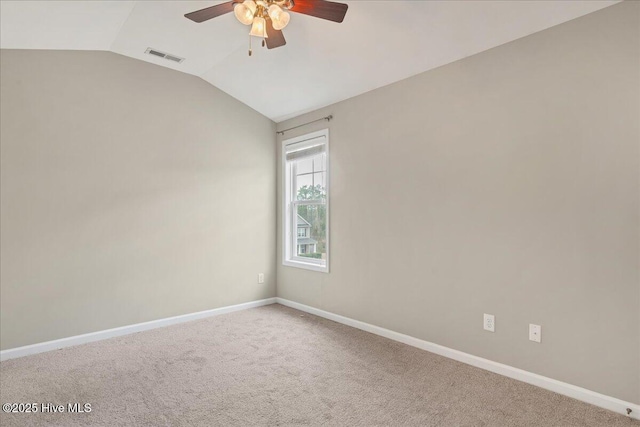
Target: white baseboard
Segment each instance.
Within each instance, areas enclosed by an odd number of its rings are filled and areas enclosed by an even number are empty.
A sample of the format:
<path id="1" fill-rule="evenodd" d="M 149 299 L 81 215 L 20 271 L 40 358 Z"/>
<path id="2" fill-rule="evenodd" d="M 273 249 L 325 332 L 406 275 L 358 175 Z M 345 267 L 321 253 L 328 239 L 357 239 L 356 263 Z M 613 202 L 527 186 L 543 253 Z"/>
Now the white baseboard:
<path id="1" fill-rule="evenodd" d="M 276 297 L 250 302 L 182 315 L 141 323 L 105 330 L 49 341 L 0 351 L 0 361 L 36 354 L 49 351 L 97 341 L 176 324 L 223 314 L 246 309 L 268 305 L 276 303 Z"/>
<path id="2" fill-rule="evenodd" d="M 246 309 L 277 303 L 343 324 L 452 359 L 561 394 L 591 404 L 626 415 L 628 408 L 632 410 L 630 417 L 640 420 L 640 405 L 628 402 L 580 387 L 466 353 L 406 335 L 366 323 L 278 297 L 261 300 L 141 323 L 70 337 L 21 347 L 0 351 L 0 361 L 26 356 L 139 332 Z"/>
<path id="3" fill-rule="evenodd" d="M 312 307 L 278 297 L 277 303 L 343 324 L 399 342 L 449 358 L 467 364 L 527 383 L 591 404 L 622 414 L 627 415 L 627 409 L 631 409 L 630 418 L 640 419 L 640 405 L 628 402 L 583 388 L 546 377 L 504 364 L 496 362 L 446 347 L 396 332 Z"/>

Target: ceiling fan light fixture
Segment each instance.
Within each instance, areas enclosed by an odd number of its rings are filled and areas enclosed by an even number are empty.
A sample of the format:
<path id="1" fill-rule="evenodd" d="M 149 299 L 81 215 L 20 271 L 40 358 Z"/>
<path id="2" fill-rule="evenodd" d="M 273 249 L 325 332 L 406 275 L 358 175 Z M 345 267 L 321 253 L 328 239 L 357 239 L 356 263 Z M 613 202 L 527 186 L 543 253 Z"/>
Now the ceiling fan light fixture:
<path id="1" fill-rule="evenodd" d="M 234 14 L 239 21 L 245 25 L 249 25 L 253 23 L 254 17 L 255 12 L 257 7 L 255 2 L 252 0 L 246 0 L 242 3 L 236 3 L 234 6 Z"/>
<path id="2" fill-rule="evenodd" d="M 273 3 L 268 9 L 268 14 L 271 19 L 273 24 L 273 28 L 276 30 L 281 30 L 287 26 L 290 20 L 290 16 L 288 12 L 283 11 L 281 7 Z"/>
<path id="3" fill-rule="evenodd" d="M 261 37 L 264 38 L 268 38 L 266 30 L 266 22 L 264 18 L 258 16 L 253 19 L 253 24 L 250 33 L 251 36 Z"/>
<path id="4" fill-rule="evenodd" d="M 251 26 L 249 41 L 250 47 L 249 52 L 251 56 L 251 37 L 261 37 L 263 46 L 272 49 L 287 45 L 282 29 L 286 27 L 290 20 L 289 12 L 293 12 L 338 23 L 343 22 L 348 8 L 348 4 L 327 0 L 228 0 L 217 2 L 218 4 L 188 13 L 183 16 L 196 23 L 201 23 L 232 12 L 241 23 Z"/>

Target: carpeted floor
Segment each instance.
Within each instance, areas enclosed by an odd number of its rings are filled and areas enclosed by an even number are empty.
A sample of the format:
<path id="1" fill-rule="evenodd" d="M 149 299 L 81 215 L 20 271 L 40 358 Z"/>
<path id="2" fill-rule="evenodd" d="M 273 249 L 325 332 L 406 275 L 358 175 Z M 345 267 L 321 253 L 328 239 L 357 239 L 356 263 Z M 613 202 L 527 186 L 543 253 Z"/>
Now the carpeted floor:
<path id="1" fill-rule="evenodd" d="M 416 426 L 640 426 L 629 418 L 541 389 L 339 324 L 278 305 L 272 305 L 4 362 L 0 364 L 0 402 L 91 403 L 91 413 L 0 414 L 0 426 L 10 426 L 242 426 L 265 425 Z"/>

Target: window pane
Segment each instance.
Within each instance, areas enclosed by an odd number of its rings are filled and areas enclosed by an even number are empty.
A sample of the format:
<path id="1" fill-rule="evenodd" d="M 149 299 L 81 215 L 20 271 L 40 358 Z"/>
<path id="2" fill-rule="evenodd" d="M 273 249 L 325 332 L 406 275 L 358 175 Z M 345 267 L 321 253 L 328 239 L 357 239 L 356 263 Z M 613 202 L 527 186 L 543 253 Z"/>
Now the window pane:
<path id="1" fill-rule="evenodd" d="M 319 200 L 326 197 L 326 175 L 324 167 L 326 155 L 323 153 L 312 157 L 295 161 L 296 169 L 296 193 L 293 200 Z"/>
<path id="2" fill-rule="evenodd" d="M 313 158 L 306 158 L 296 162 L 297 166 L 297 175 L 312 173 L 313 171 L 313 167 L 314 163 Z"/>
<path id="3" fill-rule="evenodd" d="M 326 196 L 326 189 L 319 184 L 313 185 L 310 184 L 308 185 L 299 186 L 296 197 L 297 201 L 310 200 L 323 200 Z M 311 181 L 311 175 L 309 175 L 309 181 Z"/>
<path id="4" fill-rule="evenodd" d="M 299 205 L 297 208 L 297 222 L 298 236 L 304 232 L 304 237 L 298 237 L 297 242 L 296 254 L 299 256 L 308 257 L 322 260 L 326 260 L 326 205 Z"/>
<path id="5" fill-rule="evenodd" d="M 326 171 L 326 157 L 325 153 L 317 156 L 316 155 L 313 159 L 313 166 L 314 172 L 325 171 Z"/>
<path id="6" fill-rule="evenodd" d="M 319 189 L 319 194 L 322 196 L 319 198 L 323 198 L 324 196 L 326 186 L 325 181 L 325 175 L 325 172 L 315 173 L 313 175 L 313 186 Z"/>
<path id="7" fill-rule="evenodd" d="M 295 200 L 310 200 L 310 196 L 309 189 L 311 189 L 313 185 L 313 174 L 307 174 L 305 175 L 300 175 L 296 177 L 296 189 Z"/>

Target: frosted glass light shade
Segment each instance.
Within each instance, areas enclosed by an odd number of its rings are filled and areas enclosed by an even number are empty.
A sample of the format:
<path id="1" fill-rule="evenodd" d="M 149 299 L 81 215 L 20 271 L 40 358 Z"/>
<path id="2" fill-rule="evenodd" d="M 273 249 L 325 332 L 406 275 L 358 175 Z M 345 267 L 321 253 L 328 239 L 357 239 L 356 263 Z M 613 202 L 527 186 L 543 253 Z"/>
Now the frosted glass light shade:
<path id="1" fill-rule="evenodd" d="M 260 17 L 255 17 L 253 21 L 253 24 L 250 33 L 251 36 L 254 36 L 259 37 L 268 38 L 266 31 L 266 23 L 264 18 Z"/>
<path id="2" fill-rule="evenodd" d="M 277 30 L 281 30 L 287 26 L 290 20 L 290 15 L 287 11 L 283 11 L 280 17 Z"/>
<path id="3" fill-rule="evenodd" d="M 256 8 L 256 3 L 252 0 L 246 0 L 242 3 L 235 4 L 234 9 L 234 14 L 239 21 L 245 25 L 250 25 L 253 21 L 254 15 Z"/>
<path id="4" fill-rule="evenodd" d="M 268 11 L 269 17 L 271 18 L 273 25 L 274 30 L 281 30 L 287 26 L 290 20 L 290 16 L 288 12 L 284 11 L 277 5 L 274 4 L 269 7 Z"/>
<path id="5" fill-rule="evenodd" d="M 257 8 L 255 1 L 251 0 L 245 0 L 243 3 L 244 5 L 250 9 L 254 15 Z"/>
<path id="6" fill-rule="evenodd" d="M 279 16 L 283 11 L 282 10 L 278 5 L 274 4 L 268 7 L 268 14 L 271 18 L 273 20 L 277 20 Z"/>

